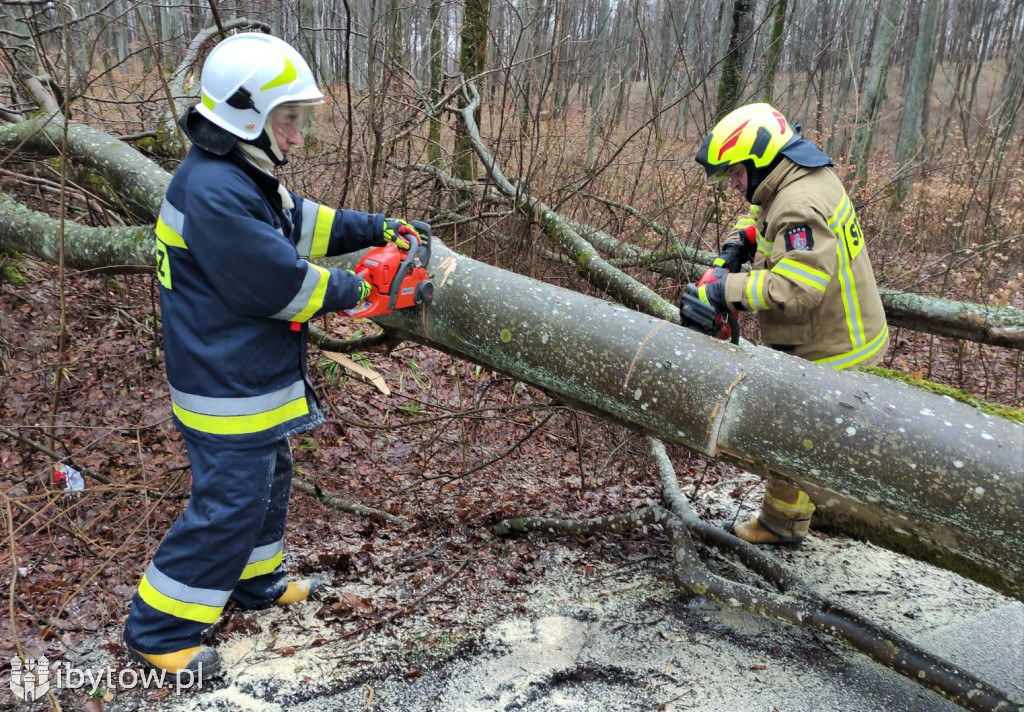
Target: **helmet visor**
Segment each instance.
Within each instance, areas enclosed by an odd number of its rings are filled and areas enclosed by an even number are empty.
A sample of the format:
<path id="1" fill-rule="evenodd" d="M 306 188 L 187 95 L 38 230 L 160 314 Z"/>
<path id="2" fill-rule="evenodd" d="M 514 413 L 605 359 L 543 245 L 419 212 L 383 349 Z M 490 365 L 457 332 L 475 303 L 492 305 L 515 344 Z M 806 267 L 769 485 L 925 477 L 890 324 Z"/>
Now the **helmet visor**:
<path id="1" fill-rule="evenodd" d="M 283 135 L 289 135 L 295 132 L 303 132 L 308 125 L 313 115 L 313 103 L 286 103 L 277 106 L 270 113 L 267 124 L 273 131 Z"/>

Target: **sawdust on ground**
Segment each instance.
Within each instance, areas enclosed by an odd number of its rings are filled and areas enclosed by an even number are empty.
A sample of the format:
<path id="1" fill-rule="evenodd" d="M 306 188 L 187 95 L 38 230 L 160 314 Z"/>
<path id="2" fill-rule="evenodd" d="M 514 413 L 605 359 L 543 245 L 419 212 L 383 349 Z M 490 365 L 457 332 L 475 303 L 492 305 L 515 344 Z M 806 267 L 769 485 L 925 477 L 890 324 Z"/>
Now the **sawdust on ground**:
<path id="1" fill-rule="evenodd" d="M 954 710 L 958 707 L 826 635 L 782 624 L 703 600 L 681 596 L 671 588 L 667 562 L 642 556 L 579 563 L 579 549 L 536 534 L 546 576 L 525 590 L 512 591 L 493 606 L 457 614 L 450 627 L 438 625 L 422 612 L 430 607 L 429 597 L 397 625 L 384 626 L 342 641 L 315 616 L 316 602 L 255 614 L 258 631 L 232 633 L 219 647 L 227 671 L 220 679 L 205 681 L 202 689 L 183 692 L 119 691 L 105 707 L 110 712 L 147 709 L 276 712 L 287 710 L 474 711 L 499 710 L 652 710 L 793 711 Z M 819 591 L 1024 699 L 1024 605 L 953 574 L 836 533 L 813 533 L 800 549 L 779 549 L 776 554 Z M 736 516 L 711 489 L 698 504 L 706 517 Z M 391 594 L 367 581 L 351 580 L 344 591 L 366 599 Z M 450 633 L 468 627 L 478 631 L 474 636 Z M 712 563 L 727 572 L 730 564 L 720 557 Z"/>

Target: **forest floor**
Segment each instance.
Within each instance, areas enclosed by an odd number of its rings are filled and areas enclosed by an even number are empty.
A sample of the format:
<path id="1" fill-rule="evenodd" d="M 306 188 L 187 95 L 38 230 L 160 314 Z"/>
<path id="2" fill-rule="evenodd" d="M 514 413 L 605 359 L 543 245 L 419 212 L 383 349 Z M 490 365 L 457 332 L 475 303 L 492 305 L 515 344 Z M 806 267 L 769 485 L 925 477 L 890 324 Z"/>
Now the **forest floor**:
<path id="1" fill-rule="evenodd" d="M 641 435 L 563 406 L 532 387 L 422 346 L 403 344 L 389 354 L 368 351 L 357 360 L 381 374 L 393 392 L 388 396 L 317 355 L 311 367 L 330 422 L 293 442 L 297 479 L 319 486 L 323 492 L 397 516 L 404 524 L 341 512 L 312 495 L 293 491 L 285 563 L 296 576 L 317 576 L 327 584 L 312 600 L 291 608 L 252 612 L 229 608 L 207 636 L 224 657 L 227 673 L 195 690 L 147 689 L 128 673 L 119 631 L 139 576 L 164 532 L 183 507 L 189 482 L 185 449 L 170 420 L 151 277 L 70 274 L 66 286 L 68 331 L 64 354 L 58 359 L 59 289 L 54 267 L 26 260 L 18 265 L 28 285 L 0 285 L 0 502 L 10 552 L 0 559 L 0 578 L 11 595 L 0 613 L 4 677 L 14 655 L 95 672 L 114 671 L 102 709 L 112 710 L 611 710 L 948 710 L 955 706 L 832 638 L 679 594 L 671 584 L 669 543 L 658 529 L 570 538 L 535 533 L 495 540 L 489 527 L 508 516 L 537 515 L 582 518 L 626 511 L 661 502 L 657 476 Z M 813 533 L 800 548 L 778 548 L 777 557 L 816 589 L 1024 699 L 1024 605 L 950 573 L 830 531 Z M 1021 407 L 1020 355 L 997 349 L 975 349 L 904 332 L 894 338 L 889 365 Z M 698 514 L 717 525 L 749 516 L 760 501 L 760 478 L 680 449 L 668 449 L 674 467 Z M 29 705 L 0 691 L 0 709 L 87 709 L 86 686 Z M 85 473 L 85 489 L 65 494 L 51 482 L 54 459 L 49 450 Z M 707 565 L 726 575 L 748 580 L 738 563 L 702 548 Z M 332 316 L 325 327 L 338 336 L 351 335 L 358 324 Z"/>

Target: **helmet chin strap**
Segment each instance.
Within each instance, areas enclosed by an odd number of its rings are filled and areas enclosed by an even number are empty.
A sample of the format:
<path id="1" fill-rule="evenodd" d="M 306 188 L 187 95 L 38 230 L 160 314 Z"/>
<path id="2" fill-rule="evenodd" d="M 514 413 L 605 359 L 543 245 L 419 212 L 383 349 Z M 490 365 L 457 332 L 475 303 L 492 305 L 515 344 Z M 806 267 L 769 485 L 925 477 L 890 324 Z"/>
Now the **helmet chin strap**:
<path id="1" fill-rule="evenodd" d="M 281 151 L 272 132 L 268 130 L 265 126 L 263 132 L 255 139 L 244 141 L 262 150 L 275 167 L 279 167 L 284 165 L 288 162 L 288 158 Z"/>

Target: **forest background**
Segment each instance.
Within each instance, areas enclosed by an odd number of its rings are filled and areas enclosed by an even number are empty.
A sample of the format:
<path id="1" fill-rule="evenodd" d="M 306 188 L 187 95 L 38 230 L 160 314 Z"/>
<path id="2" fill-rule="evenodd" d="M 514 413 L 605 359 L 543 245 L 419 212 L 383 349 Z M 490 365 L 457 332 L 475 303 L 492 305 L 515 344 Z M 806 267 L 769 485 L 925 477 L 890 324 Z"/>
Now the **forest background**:
<path id="1" fill-rule="evenodd" d="M 173 172 L 182 152 L 174 120 L 195 98 L 202 59 L 223 32 L 265 30 L 292 42 L 313 64 L 328 96 L 302 148 L 281 174 L 292 190 L 323 203 L 425 220 L 450 248 L 496 266 L 600 297 L 609 293 L 578 274 L 528 197 L 599 237 L 609 262 L 672 303 L 692 273 L 694 250 L 714 252 L 744 204 L 706 181 L 692 159 L 701 138 L 724 112 L 749 101 L 770 101 L 834 159 L 858 210 L 880 287 L 991 306 L 1024 307 L 1024 131 L 1024 0 L 961 3 L 953 0 L 645 2 L 533 0 L 155 3 L 120 0 L 63 3 L 0 1 L 0 130 L 0 214 L 24 207 L 64 224 L 116 229 L 152 223 L 134 203 L 82 165 L 30 151 L 15 129 L 48 114 L 101 129 Z M 0 254 L 0 486 L 10 554 L 0 566 L 10 592 L 3 618 L 18 639 L 58 657 L 106 634 L 112 641 L 140 570 L 188 494 L 187 461 L 169 419 L 153 275 L 135 266 L 76 269 L 62 242 L 58 252 L 7 249 Z M 360 351 L 353 358 L 382 374 L 394 389 L 387 398 L 317 351 L 314 366 L 332 422 L 296 445 L 299 474 L 317 487 L 298 510 L 322 504 L 322 489 L 414 523 L 413 543 L 427 551 L 443 540 L 446 557 L 407 570 L 413 592 L 471 551 L 458 576 L 515 586 L 538 573 L 481 544 L 475 530 L 513 512 L 601 515 L 659 498 L 644 444 L 634 433 L 559 403 L 527 385 L 429 348 L 405 344 L 391 351 Z M 1013 407 L 1024 405 L 1021 350 L 897 328 L 884 366 Z M 377 519 L 329 524 L 294 515 L 294 565 L 301 570 L 382 574 L 406 558 Z M 459 114 L 478 91 L 480 137 L 517 193 L 494 191 Z M 681 450 L 672 450 L 681 478 L 695 488 L 732 482 L 718 463 Z M 324 615 L 348 624 L 402 611 L 400 604 L 330 599 Z M 52 480 L 56 461 L 70 462 L 87 474 L 84 494 L 67 501 Z M 359 336 L 372 328 L 333 316 L 319 325 L 335 337 Z M 601 546 L 649 547 L 624 535 L 610 535 Z M 748 481 L 731 491 L 743 502 L 757 485 Z M 744 336 L 757 339 L 756 322 L 743 320 Z"/>

